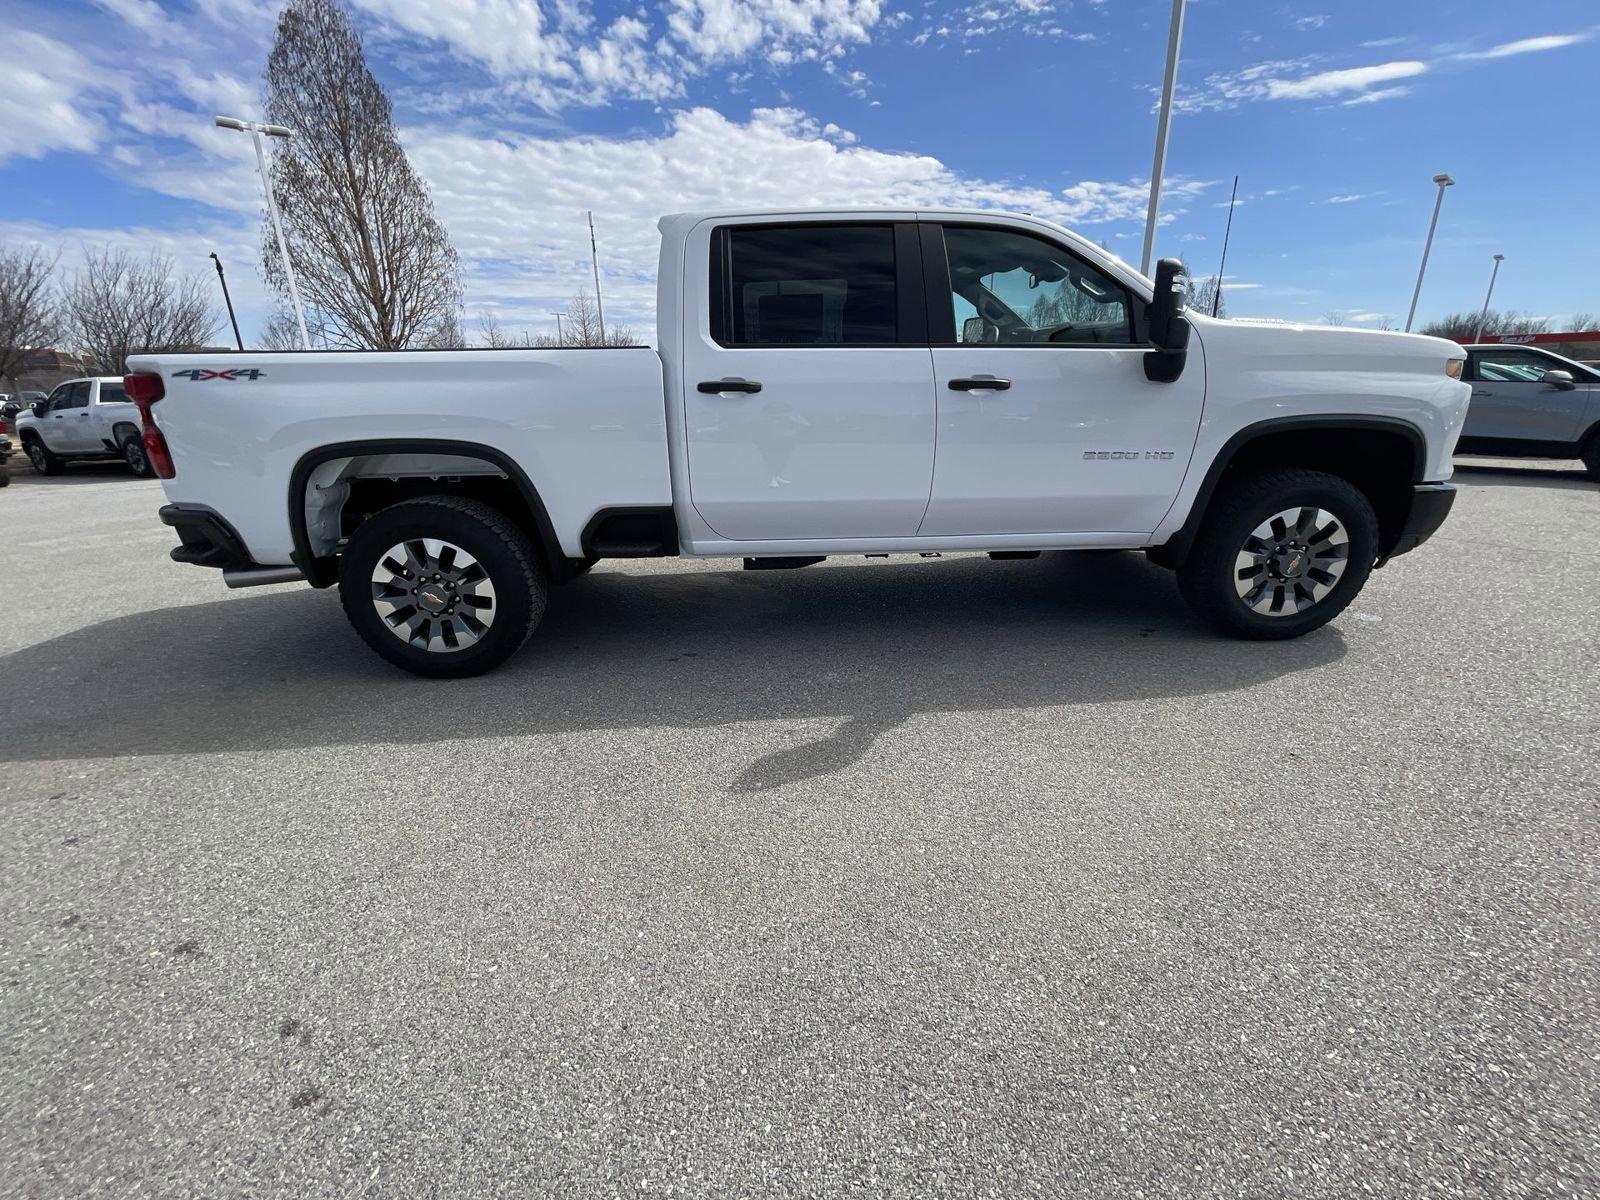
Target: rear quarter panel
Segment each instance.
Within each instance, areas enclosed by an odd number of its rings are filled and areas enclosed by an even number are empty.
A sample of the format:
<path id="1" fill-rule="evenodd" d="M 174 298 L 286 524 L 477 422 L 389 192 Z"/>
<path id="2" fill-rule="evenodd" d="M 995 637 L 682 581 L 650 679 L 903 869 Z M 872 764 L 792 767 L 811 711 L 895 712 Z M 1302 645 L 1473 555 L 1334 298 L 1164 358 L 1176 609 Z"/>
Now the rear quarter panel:
<path id="1" fill-rule="evenodd" d="M 648 348 L 604 349 L 282 353 L 134 356 L 128 369 L 162 374 L 167 395 L 151 410 L 171 449 L 177 476 L 163 482 L 169 501 L 212 507 L 235 527 L 257 563 L 287 564 L 292 550 L 288 491 L 291 474 L 303 455 L 335 443 L 412 438 L 488 445 L 516 461 L 539 492 L 566 555 L 578 557 L 582 528 L 595 511 L 609 505 L 670 505 L 660 358 Z M 205 372 L 233 372 L 206 379 Z"/>

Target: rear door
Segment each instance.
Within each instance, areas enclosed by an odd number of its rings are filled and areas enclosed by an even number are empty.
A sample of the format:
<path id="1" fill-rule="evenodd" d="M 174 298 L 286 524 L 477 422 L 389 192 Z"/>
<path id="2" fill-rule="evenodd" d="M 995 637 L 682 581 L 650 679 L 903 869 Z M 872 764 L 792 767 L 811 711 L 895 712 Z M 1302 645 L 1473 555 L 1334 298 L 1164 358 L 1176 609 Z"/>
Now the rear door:
<path id="1" fill-rule="evenodd" d="M 1567 363 L 1531 349 L 1507 345 L 1469 352 L 1466 376 L 1473 389 L 1463 436 L 1544 442 L 1571 442 L 1577 437 L 1594 382 Z M 1578 386 L 1566 390 L 1543 380 L 1550 370 L 1569 370 Z"/>
<path id="2" fill-rule="evenodd" d="M 934 459 L 934 400 L 918 245 L 913 221 L 835 221 L 817 222 L 721 222 L 689 241 L 689 261 L 711 262 L 709 273 L 686 281 L 685 308 L 695 319 L 685 328 L 682 376 L 691 502 L 702 519 L 722 538 L 747 541 L 914 536 L 927 506 Z"/>
<path id="3" fill-rule="evenodd" d="M 97 447 L 104 450 L 106 441 L 116 442 L 116 427 L 119 422 L 137 423 L 137 411 L 128 400 L 123 384 L 119 381 L 96 381 L 92 409 L 91 434 Z"/>
<path id="4" fill-rule="evenodd" d="M 1196 340 L 1185 373 L 1173 383 L 1151 383 L 1145 376 L 1144 300 L 1076 251 L 1024 228 L 997 223 L 946 223 L 922 229 L 939 419 L 937 467 L 922 535 L 1037 533 L 1148 533 L 1158 525 L 1175 499 L 1194 446 L 1205 390 L 1204 363 Z"/>

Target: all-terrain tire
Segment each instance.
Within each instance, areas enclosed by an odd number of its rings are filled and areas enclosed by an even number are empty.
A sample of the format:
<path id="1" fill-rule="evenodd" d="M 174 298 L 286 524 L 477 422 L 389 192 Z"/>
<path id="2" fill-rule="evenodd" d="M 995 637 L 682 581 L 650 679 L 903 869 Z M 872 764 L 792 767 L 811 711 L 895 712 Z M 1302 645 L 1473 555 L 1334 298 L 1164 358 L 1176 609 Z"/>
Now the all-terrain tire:
<path id="1" fill-rule="evenodd" d="M 347 543 L 340 561 L 339 588 L 342 605 L 350 622 L 369 647 L 390 662 L 417 675 L 435 678 L 458 678 L 482 674 L 501 664 L 523 646 L 543 615 L 549 588 L 547 569 L 525 532 L 498 510 L 477 500 L 448 496 L 432 496 L 403 501 L 378 512 L 359 525 Z M 374 575 L 394 547 L 433 539 L 464 550 L 485 572 L 493 590 L 492 618 L 473 644 L 448 649 L 441 642 L 432 649 L 395 632 L 392 600 L 375 601 Z"/>
<path id="2" fill-rule="evenodd" d="M 24 450 L 38 475 L 58 475 L 64 468 L 64 462 L 48 448 L 35 433 L 24 439 Z"/>
<path id="3" fill-rule="evenodd" d="M 133 475 L 139 478 L 148 478 L 153 476 L 154 472 L 140 436 L 136 434 L 125 436 L 121 444 L 121 451 L 124 459 Z"/>
<path id="4" fill-rule="evenodd" d="M 1379 527 L 1372 505 L 1365 494 L 1344 478 L 1317 471 L 1289 468 L 1248 475 L 1227 483 L 1211 504 L 1190 553 L 1177 572 L 1180 591 L 1195 612 L 1219 630 L 1241 638 L 1266 640 L 1298 637 L 1327 623 L 1352 601 L 1366 582 L 1378 553 Z M 1296 605 L 1326 585 L 1306 575 L 1298 590 L 1290 581 L 1259 593 L 1258 603 L 1278 609 L 1271 612 L 1257 611 L 1241 593 L 1240 580 L 1268 580 L 1253 565 L 1242 570 L 1238 564 L 1255 531 L 1281 513 L 1294 510 L 1321 510 L 1332 516 L 1340 528 L 1323 527 L 1334 538 L 1344 537 L 1344 563 L 1333 585 L 1301 611 Z"/>

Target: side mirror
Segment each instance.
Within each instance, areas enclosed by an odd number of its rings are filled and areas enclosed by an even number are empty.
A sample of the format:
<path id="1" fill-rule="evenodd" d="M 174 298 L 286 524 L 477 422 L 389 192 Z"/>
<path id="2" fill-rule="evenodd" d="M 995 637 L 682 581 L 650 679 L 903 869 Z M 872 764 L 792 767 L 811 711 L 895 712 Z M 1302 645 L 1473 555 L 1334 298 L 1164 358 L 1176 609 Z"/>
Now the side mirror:
<path id="1" fill-rule="evenodd" d="M 1173 382 L 1180 377 L 1186 364 L 1190 327 L 1186 314 L 1187 281 L 1182 263 L 1178 259 L 1164 258 L 1157 263 L 1154 293 L 1147 312 L 1148 334 L 1154 349 L 1144 356 L 1145 377 L 1154 382 Z"/>
<path id="2" fill-rule="evenodd" d="M 1570 372 L 1565 370 L 1553 370 L 1545 373 L 1542 381 L 1558 390 L 1567 391 L 1575 389 L 1576 385 L 1574 378 Z"/>
<path id="3" fill-rule="evenodd" d="M 49 400 L 42 400 L 34 403 L 31 407 L 32 414 L 36 417 L 43 417 L 45 414 L 45 409 Z"/>
<path id="4" fill-rule="evenodd" d="M 962 344 L 988 344 L 998 341 L 998 329 L 984 318 L 976 316 L 963 320 L 961 339 Z"/>

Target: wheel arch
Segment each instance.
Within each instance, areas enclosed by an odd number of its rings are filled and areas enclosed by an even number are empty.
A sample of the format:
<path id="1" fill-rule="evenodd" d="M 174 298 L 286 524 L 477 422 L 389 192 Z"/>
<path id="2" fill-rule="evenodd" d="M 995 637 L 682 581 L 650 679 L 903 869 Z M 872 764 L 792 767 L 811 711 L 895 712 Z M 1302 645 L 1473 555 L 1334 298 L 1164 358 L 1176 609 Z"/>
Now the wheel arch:
<path id="1" fill-rule="evenodd" d="M 316 469 L 336 460 L 402 455 L 440 455 L 452 458 L 477 460 L 491 467 L 508 483 L 510 495 L 487 499 L 523 527 L 553 578 L 562 579 L 568 574 L 568 560 L 562 550 L 552 522 L 540 494 L 519 464 L 504 452 L 485 444 L 453 439 L 400 438 L 396 439 L 369 439 L 326 444 L 302 454 L 291 471 L 287 497 L 289 521 L 293 548 L 291 559 L 314 587 L 328 587 L 337 579 L 336 556 L 317 553 L 307 519 L 307 492 Z M 480 485 L 458 486 L 427 486 L 426 494 L 477 494 L 485 489 Z M 390 480 L 388 475 L 356 476 L 354 480 Z"/>
<path id="2" fill-rule="evenodd" d="M 1182 527 L 1164 543 L 1151 551 L 1151 558 L 1162 565 L 1176 568 L 1185 560 L 1220 486 L 1230 477 L 1253 468 L 1297 466 L 1328 471 L 1352 482 L 1367 495 L 1379 517 L 1381 564 L 1401 536 L 1410 507 L 1412 485 L 1421 481 L 1427 459 L 1426 437 L 1417 425 L 1401 418 L 1366 414 L 1332 414 L 1276 418 L 1253 423 L 1235 432 L 1212 459 Z"/>

